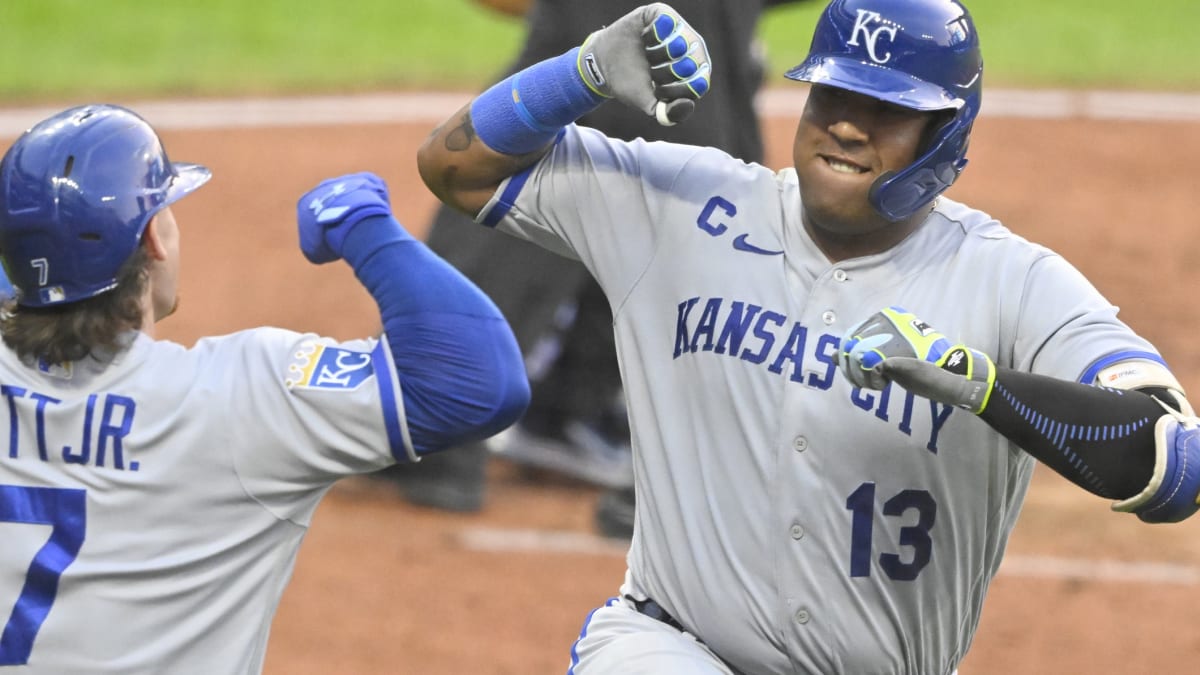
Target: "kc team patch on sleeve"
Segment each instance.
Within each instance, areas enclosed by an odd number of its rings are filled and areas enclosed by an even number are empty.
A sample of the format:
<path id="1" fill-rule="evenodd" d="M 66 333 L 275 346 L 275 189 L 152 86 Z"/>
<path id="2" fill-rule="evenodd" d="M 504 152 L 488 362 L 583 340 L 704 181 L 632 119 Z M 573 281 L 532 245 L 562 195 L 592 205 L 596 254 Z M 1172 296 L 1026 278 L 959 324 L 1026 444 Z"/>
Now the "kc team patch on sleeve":
<path id="1" fill-rule="evenodd" d="M 373 377 L 374 373 L 370 353 L 350 350 L 326 345 L 315 342 L 310 342 L 301 346 L 289 368 L 289 374 L 286 383 L 289 388 L 301 388 L 350 391 L 354 390 Z"/>

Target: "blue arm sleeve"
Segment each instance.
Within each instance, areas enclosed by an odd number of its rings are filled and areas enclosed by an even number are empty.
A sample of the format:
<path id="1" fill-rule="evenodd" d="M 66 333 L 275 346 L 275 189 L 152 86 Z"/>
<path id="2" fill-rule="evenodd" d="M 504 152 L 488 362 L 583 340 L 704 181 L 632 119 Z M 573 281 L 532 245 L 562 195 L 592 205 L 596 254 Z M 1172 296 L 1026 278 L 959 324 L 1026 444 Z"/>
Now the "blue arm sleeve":
<path id="1" fill-rule="evenodd" d="M 588 88 L 578 71 L 577 62 L 579 47 L 560 55 L 535 64 L 492 86 L 474 100 L 471 106 L 471 118 L 478 138 L 493 150 L 510 155 L 520 155 L 543 148 L 555 139 L 561 129 L 594 109 L 608 99 Z"/>
<path id="2" fill-rule="evenodd" d="M 465 277 L 386 215 L 366 218 L 349 231 L 341 253 L 377 303 L 400 381 L 408 425 L 415 452 L 424 454 L 488 437 L 514 423 L 524 412 L 531 396 L 520 350 L 506 320 L 493 302 Z"/>

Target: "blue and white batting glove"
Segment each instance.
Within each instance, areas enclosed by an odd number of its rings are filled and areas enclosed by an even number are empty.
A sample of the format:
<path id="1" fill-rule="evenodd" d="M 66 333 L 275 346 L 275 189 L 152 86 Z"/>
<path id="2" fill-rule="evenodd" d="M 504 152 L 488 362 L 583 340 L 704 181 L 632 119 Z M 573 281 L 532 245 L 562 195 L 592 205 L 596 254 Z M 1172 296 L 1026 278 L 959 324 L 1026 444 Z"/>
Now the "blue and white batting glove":
<path id="1" fill-rule="evenodd" d="M 352 228 L 364 219 L 374 216 L 391 216 L 391 211 L 387 186 L 383 179 L 371 172 L 361 172 L 324 180 L 318 186 L 301 196 L 297 204 L 297 219 L 301 251 L 308 260 L 316 264 L 328 263 L 340 259 L 345 238 Z"/>
<path id="2" fill-rule="evenodd" d="M 696 101 L 709 90 L 711 79 L 711 60 L 704 40 L 674 9 L 664 3 L 653 3 L 630 12 L 609 26 L 594 32 L 585 40 L 578 54 L 578 67 L 586 85 L 596 93 L 608 98 L 615 98 L 656 118 L 659 123 L 668 126 L 682 121 L 694 110 Z"/>

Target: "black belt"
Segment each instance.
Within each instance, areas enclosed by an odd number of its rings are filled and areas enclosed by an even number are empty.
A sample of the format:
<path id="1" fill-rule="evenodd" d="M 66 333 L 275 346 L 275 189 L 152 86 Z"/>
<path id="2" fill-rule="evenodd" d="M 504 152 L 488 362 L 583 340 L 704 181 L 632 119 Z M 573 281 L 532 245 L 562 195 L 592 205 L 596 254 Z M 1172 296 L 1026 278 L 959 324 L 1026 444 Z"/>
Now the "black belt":
<path id="1" fill-rule="evenodd" d="M 668 625 L 682 632 L 686 632 L 683 626 L 660 605 L 652 599 L 638 600 L 629 595 L 624 595 L 625 599 L 629 601 L 639 613 Z"/>

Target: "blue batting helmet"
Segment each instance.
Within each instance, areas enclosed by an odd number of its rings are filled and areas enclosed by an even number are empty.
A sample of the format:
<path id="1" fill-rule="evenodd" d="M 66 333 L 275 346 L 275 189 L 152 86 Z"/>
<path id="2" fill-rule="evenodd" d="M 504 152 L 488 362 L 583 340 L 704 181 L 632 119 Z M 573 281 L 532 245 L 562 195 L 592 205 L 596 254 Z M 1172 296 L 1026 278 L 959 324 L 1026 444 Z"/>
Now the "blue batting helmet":
<path id="1" fill-rule="evenodd" d="M 65 110 L 35 125 L 18 138 L 0 161 L 0 252 L 21 306 L 41 307 L 82 300 L 115 288 L 118 269 L 136 250 L 147 224 L 158 211 L 204 184 L 212 175 L 204 166 L 170 162 L 154 128 L 134 112 L 115 105 L 86 105 Z"/>
<path id="2" fill-rule="evenodd" d="M 868 197 L 876 210 L 894 222 L 908 217 L 947 189 L 964 169 L 970 132 L 981 105 L 983 67 L 978 36 L 968 10 L 957 0 L 832 0 L 818 20 L 807 59 L 785 74 L 790 79 L 841 88 L 918 111 L 955 110 L 954 116 L 936 132 L 930 144 L 915 162 L 898 172 L 890 172 L 877 179 Z"/>

